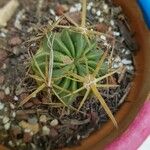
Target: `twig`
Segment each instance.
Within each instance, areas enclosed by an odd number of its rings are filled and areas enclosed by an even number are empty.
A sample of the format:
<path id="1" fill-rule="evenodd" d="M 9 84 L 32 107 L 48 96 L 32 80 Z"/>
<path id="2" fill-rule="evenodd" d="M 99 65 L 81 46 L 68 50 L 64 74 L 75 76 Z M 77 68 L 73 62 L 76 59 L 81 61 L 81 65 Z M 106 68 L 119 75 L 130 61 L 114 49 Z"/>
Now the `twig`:
<path id="1" fill-rule="evenodd" d="M 86 12 L 87 4 L 87 0 L 82 0 L 83 5 L 82 10 L 82 18 L 81 27 L 84 28 L 85 28 L 86 22 Z"/>

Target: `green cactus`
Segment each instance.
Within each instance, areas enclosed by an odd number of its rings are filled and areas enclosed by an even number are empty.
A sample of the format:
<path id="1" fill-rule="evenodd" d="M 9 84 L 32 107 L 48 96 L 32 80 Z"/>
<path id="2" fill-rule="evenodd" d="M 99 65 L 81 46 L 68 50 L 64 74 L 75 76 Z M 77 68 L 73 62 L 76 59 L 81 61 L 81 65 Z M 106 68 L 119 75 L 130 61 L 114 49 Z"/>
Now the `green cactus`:
<path id="1" fill-rule="evenodd" d="M 84 35 L 80 33 L 75 32 L 64 29 L 63 31 L 55 34 L 53 45 L 53 53 L 54 57 L 53 64 L 53 71 L 52 75 L 53 83 L 61 88 L 61 90 L 56 89 L 57 93 L 61 98 L 67 94 L 77 90 L 78 89 L 83 85 L 74 79 L 71 79 L 71 74 L 74 73 L 80 76 L 84 77 L 93 72 L 96 68 L 98 60 L 102 57 L 103 51 L 97 48 L 97 42 L 93 40 L 95 39 L 90 40 Z M 48 36 L 44 38 L 39 49 L 35 55 L 34 56 L 34 60 L 32 60 L 32 68 L 36 76 L 38 76 L 41 74 L 35 64 L 35 59 L 43 74 L 45 74 L 46 70 L 46 62 L 49 58 L 50 53 L 50 49 L 48 45 L 49 44 L 48 42 L 52 41 L 52 36 L 54 35 L 49 34 Z M 107 69 L 107 65 L 108 64 L 104 63 L 96 77 L 102 76 L 101 75 L 106 73 Z M 71 96 L 64 99 L 63 100 L 66 105 L 70 105 L 73 101 L 76 95 Z M 50 39 L 50 41 L 47 40 Z"/>

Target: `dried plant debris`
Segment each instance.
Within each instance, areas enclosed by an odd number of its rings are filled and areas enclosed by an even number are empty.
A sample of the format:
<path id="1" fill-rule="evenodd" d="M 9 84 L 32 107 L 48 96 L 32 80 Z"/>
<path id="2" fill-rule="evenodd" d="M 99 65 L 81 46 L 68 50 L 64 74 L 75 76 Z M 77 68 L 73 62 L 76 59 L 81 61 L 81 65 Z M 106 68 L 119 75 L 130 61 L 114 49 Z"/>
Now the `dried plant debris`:
<path id="1" fill-rule="evenodd" d="M 0 21 L 2 28 L 0 28 L 0 117 L 0 143 L 14 150 L 19 149 L 29 150 L 36 149 L 40 150 L 55 149 L 60 149 L 64 147 L 69 147 L 75 145 L 79 145 L 82 139 L 86 138 L 93 132 L 99 128 L 111 118 L 115 125 L 117 125 L 113 116 L 125 101 L 132 86 L 132 81 L 135 71 L 133 57 L 137 47 L 136 43 L 133 38 L 134 33 L 131 30 L 126 18 L 123 14 L 121 8 L 114 6 L 111 0 L 88 1 L 86 7 L 86 12 L 82 13 L 82 5 L 79 1 L 61 0 L 53 1 L 55 0 L 28 0 L 28 2 L 21 0 L 19 2 L 20 6 L 12 7 L 12 14 L 4 17 L 4 13 L 0 13 L 2 16 Z M 80 33 L 88 33 L 87 36 L 83 36 L 82 40 L 84 45 L 97 43 L 96 48 L 92 48 L 94 56 L 94 60 L 97 60 L 97 64 L 91 65 L 90 56 L 85 54 L 85 58 L 89 61 L 79 61 L 73 57 L 67 57 L 70 55 L 77 54 L 72 51 L 62 56 L 57 59 L 56 51 L 60 49 L 54 50 L 54 67 L 57 68 L 57 60 L 61 61 L 61 65 L 70 66 L 70 64 L 79 63 L 83 71 L 79 71 L 79 77 L 74 70 L 69 70 L 69 76 L 65 76 L 61 81 L 68 79 L 66 83 L 70 82 L 77 83 L 78 86 L 72 91 L 66 86 L 64 87 L 62 83 L 53 82 L 55 73 L 48 75 L 52 78 L 47 78 L 48 70 L 47 68 L 52 69 L 52 67 L 47 65 L 49 61 L 46 57 L 46 51 L 40 50 L 42 38 L 49 37 L 44 42 L 52 41 L 52 36 L 60 36 L 66 34 L 72 35 L 78 28 L 78 36 L 82 37 Z M 12 0 L 7 4 L 5 1 L 0 3 L 1 8 L 0 11 L 4 11 L 6 6 L 11 3 L 17 2 L 17 0 Z M 40 56 L 44 61 L 46 67 L 42 67 L 38 59 L 38 53 L 41 51 Z M 100 72 L 95 66 L 105 66 Z M 103 99 L 109 108 L 107 110 L 102 103 Z M 36 63 L 38 62 L 41 70 L 40 75 Z M 88 70 L 86 70 L 90 65 L 89 76 L 85 76 Z M 45 36 L 52 31 L 58 35 L 53 34 Z M 85 88 L 80 93 L 77 88 Z M 91 76 L 93 71 L 97 73 L 96 76 Z M 77 91 L 72 94 L 74 98 L 70 98 L 73 91 Z M 1 23 L 3 17 L 7 19 Z M 97 57 L 95 55 L 97 50 L 99 50 Z M 54 42 L 61 43 L 60 39 Z M 42 74 L 46 80 L 41 79 Z M 48 52 L 48 56 L 52 56 L 51 53 Z M 65 98 L 65 92 L 69 92 Z M 51 92 L 54 88 L 56 92 Z M 69 25 L 70 30 L 66 29 Z M 104 76 L 103 80 L 99 79 Z M 67 52 L 65 48 L 63 52 Z M 78 58 L 82 58 L 80 54 Z M 43 87 L 41 82 L 45 84 Z M 37 85 L 42 87 L 37 88 Z M 82 30 L 86 28 L 88 30 Z M 101 82 L 95 82 L 99 80 Z M 91 84 L 91 80 L 94 85 Z M 91 92 L 89 94 L 89 88 Z M 68 106 L 66 108 L 64 104 Z M 56 88 L 61 87 L 61 89 Z"/>

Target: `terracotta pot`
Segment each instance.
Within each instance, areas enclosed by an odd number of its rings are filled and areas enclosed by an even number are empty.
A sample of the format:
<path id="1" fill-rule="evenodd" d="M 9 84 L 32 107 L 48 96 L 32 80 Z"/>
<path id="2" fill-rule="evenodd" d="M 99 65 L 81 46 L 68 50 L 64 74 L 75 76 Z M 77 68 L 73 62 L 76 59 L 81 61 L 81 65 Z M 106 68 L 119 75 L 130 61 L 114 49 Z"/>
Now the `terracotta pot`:
<path id="1" fill-rule="evenodd" d="M 125 102 L 115 116 L 119 125 L 119 130 L 115 129 L 111 121 L 110 121 L 104 125 L 101 129 L 94 133 L 88 138 L 82 141 L 81 145 L 71 148 L 67 148 L 64 150 L 99 150 L 104 148 L 106 144 L 110 143 L 112 141 L 118 136 L 122 134 L 122 132 L 124 132 L 135 117 L 137 113 L 146 99 L 147 95 L 150 90 L 150 57 L 150 32 L 147 28 L 144 22 L 143 17 L 136 1 L 137 0 L 114 0 L 115 4 L 120 5 L 123 9 L 123 11 L 127 17 L 132 30 L 135 34 L 135 38 L 137 42 L 139 47 L 139 51 L 137 53 L 135 57 L 136 72 L 134 80 L 132 86 L 132 88 L 127 99 L 130 102 Z M 6 150 L 5 148 L 1 147 L 0 146 L 0 150 Z"/>
<path id="2" fill-rule="evenodd" d="M 123 9 L 124 14 L 127 16 L 128 20 L 133 32 L 135 33 L 135 39 L 138 43 L 139 49 L 135 57 L 136 72 L 134 80 L 132 84 L 132 88 L 127 99 L 130 102 L 125 102 L 117 113 L 116 118 L 119 124 L 119 128 L 118 130 L 114 128 L 112 123 L 110 121 L 104 125 L 101 129 L 94 133 L 88 138 L 82 141 L 81 145 L 77 147 L 72 148 L 72 150 L 97 150 L 104 149 L 104 148 L 107 144 L 111 142 L 125 131 L 133 120 L 141 107 L 146 99 L 147 96 L 150 90 L 150 32 L 145 24 L 140 8 L 139 8 L 136 0 L 114 0 L 115 5 L 120 5 Z M 64 149 L 69 150 L 69 148 Z"/>

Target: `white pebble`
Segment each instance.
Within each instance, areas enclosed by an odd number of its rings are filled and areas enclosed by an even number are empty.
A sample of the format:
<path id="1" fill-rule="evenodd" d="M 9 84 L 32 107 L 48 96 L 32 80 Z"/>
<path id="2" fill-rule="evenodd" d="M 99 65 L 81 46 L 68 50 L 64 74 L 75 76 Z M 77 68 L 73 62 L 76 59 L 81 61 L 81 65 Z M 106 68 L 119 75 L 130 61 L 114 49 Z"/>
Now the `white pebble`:
<path id="1" fill-rule="evenodd" d="M 6 116 L 5 115 L 2 121 L 4 125 L 5 124 L 10 120 L 7 116 Z"/>
<path id="2" fill-rule="evenodd" d="M 96 9 L 94 8 L 92 8 L 92 14 L 96 14 Z"/>
<path id="3" fill-rule="evenodd" d="M 89 4 L 87 5 L 93 6 L 93 2 L 89 2 Z"/>
<path id="4" fill-rule="evenodd" d="M 104 4 L 103 7 L 105 13 L 107 14 L 109 11 L 108 5 L 106 4 Z"/>
<path id="5" fill-rule="evenodd" d="M 126 65 L 132 64 L 132 61 L 131 60 L 123 59 L 122 62 L 125 66 Z"/>
<path id="6" fill-rule="evenodd" d="M 8 111 L 8 107 L 5 107 L 4 110 L 4 112 L 7 112 Z"/>
<path id="7" fill-rule="evenodd" d="M 79 11 L 80 11 L 82 7 L 81 4 L 82 3 L 78 3 L 76 4 L 75 5 L 75 6 L 78 12 Z"/>
<path id="8" fill-rule="evenodd" d="M 45 135 L 49 135 L 50 131 L 50 130 L 47 126 L 43 126 L 42 129 L 42 134 Z"/>
<path id="9" fill-rule="evenodd" d="M 18 101 L 20 99 L 16 96 L 15 95 L 13 99 L 16 101 Z"/>
<path id="10" fill-rule="evenodd" d="M 22 29 L 21 20 L 25 18 L 24 14 L 25 12 L 25 10 L 23 9 L 21 10 L 20 10 L 16 16 L 16 21 L 15 19 L 14 25 L 17 29 L 21 30 Z"/>
<path id="11" fill-rule="evenodd" d="M 28 128 L 27 127 L 24 131 L 24 132 L 29 133 L 31 133 L 31 130 Z"/>
<path id="12" fill-rule="evenodd" d="M 15 105 L 11 103 L 10 102 L 10 107 L 11 109 L 15 109 Z"/>
<path id="13" fill-rule="evenodd" d="M 116 63 L 114 63 L 113 66 L 113 68 L 118 68 L 120 66 Z"/>
<path id="14" fill-rule="evenodd" d="M 15 146 L 13 142 L 11 141 L 9 141 L 8 144 L 12 147 L 14 147 Z"/>
<path id="15" fill-rule="evenodd" d="M 52 125 L 53 127 L 58 125 L 58 121 L 59 120 L 55 119 L 51 121 L 50 123 L 51 127 Z"/>
<path id="16" fill-rule="evenodd" d="M 77 140 L 80 140 L 81 136 L 79 135 L 77 135 Z"/>
<path id="17" fill-rule="evenodd" d="M 127 70 L 132 71 L 134 70 L 134 67 L 132 66 L 126 66 Z"/>
<path id="18" fill-rule="evenodd" d="M 0 37 L 1 37 L 5 38 L 6 36 L 6 34 L 2 32 L 0 33 Z"/>
<path id="19" fill-rule="evenodd" d="M 6 95 L 9 95 L 10 93 L 10 88 L 8 87 L 6 87 L 4 91 Z"/>
<path id="20" fill-rule="evenodd" d="M 123 54 L 126 50 L 124 47 L 122 50 L 122 52 Z"/>
<path id="21" fill-rule="evenodd" d="M 101 15 L 101 11 L 100 10 L 96 12 L 96 15 L 99 16 Z"/>
<path id="22" fill-rule="evenodd" d="M 101 35 L 100 38 L 105 41 L 106 39 L 107 38 L 103 35 Z"/>
<path id="23" fill-rule="evenodd" d="M 116 36 L 120 36 L 120 32 L 113 32 L 113 35 Z"/>
<path id="24" fill-rule="evenodd" d="M 77 8 L 73 6 L 72 6 L 69 11 L 70 12 L 76 12 L 77 10 Z"/>
<path id="25" fill-rule="evenodd" d="M 2 69 L 6 69 L 7 67 L 6 63 L 4 63 L 2 67 Z"/>
<path id="26" fill-rule="evenodd" d="M 99 18 L 99 22 L 102 23 L 104 20 L 104 18 Z"/>
<path id="27" fill-rule="evenodd" d="M 49 10 L 51 14 L 55 16 L 55 11 L 52 9 Z"/>
<path id="28" fill-rule="evenodd" d="M 0 102 L 0 110 L 3 110 L 4 108 L 4 104 Z"/>
<path id="29" fill-rule="evenodd" d="M 115 23 L 114 24 L 114 20 L 111 20 L 110 23 L 113 27 Z"/>
<path id="30" fill-rule="evenodd" d="M 47 122 L 47 118 L 46 115 L 41 115 L 39 119 L 40 122 L 46 123 Z"/>
<path id="31" fill-rule="evenodd" d="M 16 116 L 16 112 L 12 112 L 12 117 L 15 118 Z"/>
<path id="32" fill-rule="evenodd" d="M 124 53 L 127 55 L 131 54 L 132 53 L 128 50 Z"/>
<path id="33" fill-rule="evenodd" d="M 104 10 L 108 9 L 108 5 L 106 4 L 104 4 L 103 7 Z"/>
<path id="34" fill-rule="evenodd" d="M 90 10 L 91 8 L 91 6 L 89 4 L 87 7 L 87 10 Z"/>
<path id="35" fill-rule="evenodd" d="M 5 130 L 9 130 L 11 123 L 9 122 L 5 124 L 4 127 Z"/>

